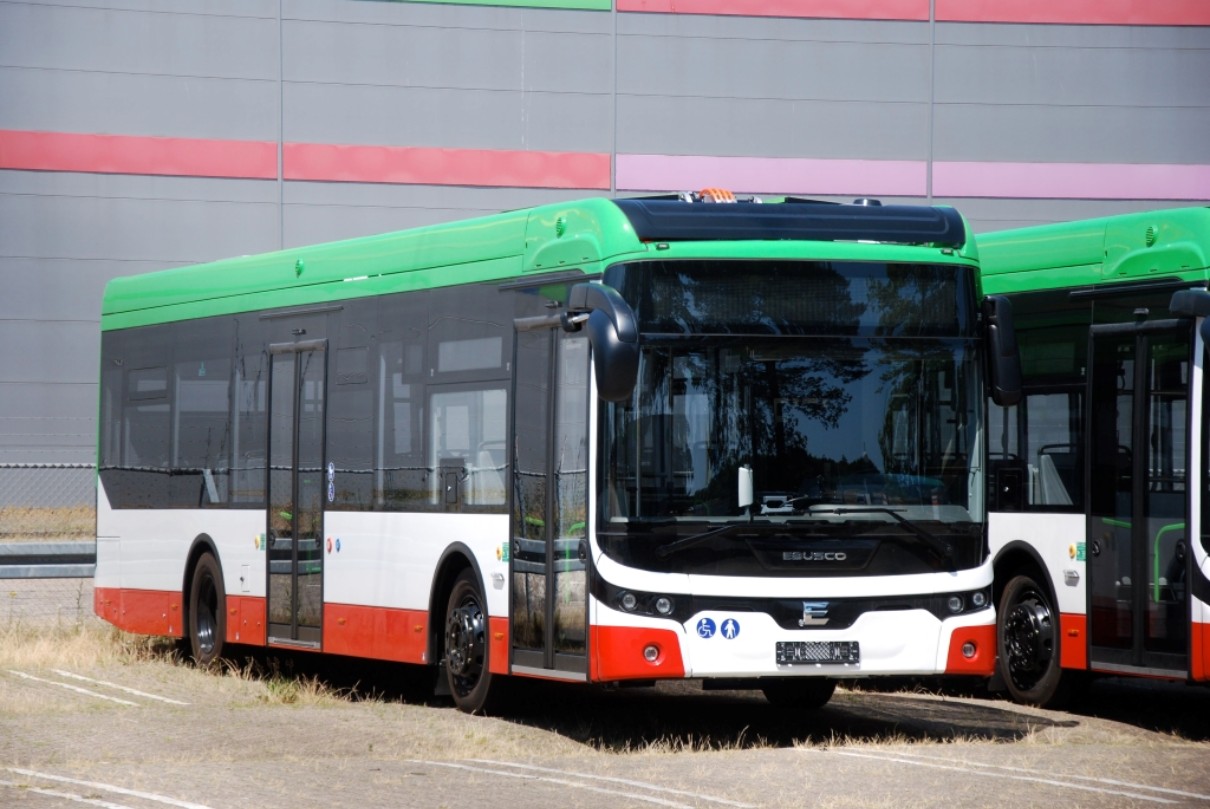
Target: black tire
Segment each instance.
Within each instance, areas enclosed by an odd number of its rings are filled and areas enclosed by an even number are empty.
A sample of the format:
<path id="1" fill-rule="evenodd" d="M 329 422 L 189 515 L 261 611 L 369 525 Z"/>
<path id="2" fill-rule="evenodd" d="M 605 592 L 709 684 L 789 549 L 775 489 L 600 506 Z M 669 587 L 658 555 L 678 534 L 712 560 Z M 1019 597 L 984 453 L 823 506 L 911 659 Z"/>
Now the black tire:
<path id="1" fill-rule="evenodd" d="M 480 587 L 473 572 L 468 569 L 461 572 L 455 581 L 451 591 L 446 612 L 443 646 L 443 665 L 450 693 L 459 709 L 470 714 L 485 713 L 489 708 L 493 677 L 490 667 L 489 619 Z"/>
<path id="2" fill-rule="evenodd" d="M 223 656 L 226 631 L 226 614 L 225 591 L 220 567 L 212 554 L 204 553 L 198 559 L 190 587 L 188 605 L 188 634 L 192 657 L 198 666 L 209 667 Z"/>
<path id="3" fill-rule="evenodd" d="M 815 710 L 824 706 L 832 697 L 836 687 L 836 680 L 812 677 L 794 677 L 788 678 L 770 679 L 762 683 L 761 689 L 768 701 L 775 706 L 796 710 Z"/>
<path id="4" fill-rule="evenodd" d="M 1044 708 L 1061 708 L 1069 701 L 1073 675 L 1065 675 L 1060 665 L 1061 637 L 1058 613 L 1047 588 L 1027 573 L 1013 577 L 1005 587 L 998 606 L 997 623 L 997 648 L 999 672 L 1012 699 L 1017 703 Z"/>

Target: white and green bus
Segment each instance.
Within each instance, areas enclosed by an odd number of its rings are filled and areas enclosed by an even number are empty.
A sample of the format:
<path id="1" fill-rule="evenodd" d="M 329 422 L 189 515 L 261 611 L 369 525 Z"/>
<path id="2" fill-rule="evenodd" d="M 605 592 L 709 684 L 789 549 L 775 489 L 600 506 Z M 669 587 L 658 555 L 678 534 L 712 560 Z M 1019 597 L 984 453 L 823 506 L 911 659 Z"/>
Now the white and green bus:
<path id="1" fill-rule="evenodd" d="M 1013 310 L 1023 375 L 1023 397 L 1014 407 L 990 409 L 991 478 L 990 525 L 999 626 L 999 673 L 1009 694 L 1022 703 L 1057 707 L 1079 693 L 1090 675 L 1131 676 L 1182 682 L 1210 682 L 1210 551 L 1206 413 L 1207 377 L 1204 371 L 1210 309 L 1210 207 L 1136 213 L 995 232 L 978 236 L 984 289 L 1008 300 Z"/>
<path id="2" fill-rule="evenodd" d="M 997 309 L 981 299 L 976 255 L 962 217 L 949 208 L 747 200 L 711 192 L 556 204 L 449 224 L 117 279 L 105 289 L 102 331 L 95 612 L 126 631 L 187 638 L 197 661 L 208 664 L 232 644 L 302 650 L 440 667 L 439 683 L 465 711 L 482 711 L 502 675 L 597 683 L 693 678 L 704 685 L 761 689 L 772 700 L 808 707 L 825 703 L 839 678 L 927 674 L 989 675 L 994 665 L 994 620 L 986 524 L 985 368 L 1011 400 L 1012 362 L 997 362 Z"/>

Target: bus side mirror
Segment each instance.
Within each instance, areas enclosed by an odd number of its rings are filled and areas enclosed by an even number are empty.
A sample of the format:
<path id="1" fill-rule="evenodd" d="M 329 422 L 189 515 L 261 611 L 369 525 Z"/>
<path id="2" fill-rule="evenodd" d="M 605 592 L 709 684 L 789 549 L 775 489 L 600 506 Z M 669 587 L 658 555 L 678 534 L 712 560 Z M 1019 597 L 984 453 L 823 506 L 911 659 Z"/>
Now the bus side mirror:
<path id="1" fill-rule="evenodd" d="M 564 328 L 575 332 L 586 325 L 594 358 L 595 374 L 598 393 L 602 399 L 615 402 L 629 399 L 636 385 L 639 353 L 637 326 L 633 311 L 619 293 L 611 287 L 596 283 L 580 283 L 571 287 L 567 305 L 567 314 L 564 318 Z"/>
<path id="2" fill-rule="evenodd" d="M 1013 323 L 1011 302 L 1003 296 L 992 295 L 984 300 L 984 310 L 988 351 L 989 386 L 992 398 L 997 405 L 1006 407 L 1018 404 L 1023 396 L 1021 361 Z"/>
<path id="3" fill-rule="evenodd" d="M 1170 311 L 1175 314 L 1203 318 L 1199 331 L 1204 345 L 1210 346 L 1210 290 L 1195 288 L 1191 289 L 1179 290 L 1173 294 L 1169 306 Z"/>

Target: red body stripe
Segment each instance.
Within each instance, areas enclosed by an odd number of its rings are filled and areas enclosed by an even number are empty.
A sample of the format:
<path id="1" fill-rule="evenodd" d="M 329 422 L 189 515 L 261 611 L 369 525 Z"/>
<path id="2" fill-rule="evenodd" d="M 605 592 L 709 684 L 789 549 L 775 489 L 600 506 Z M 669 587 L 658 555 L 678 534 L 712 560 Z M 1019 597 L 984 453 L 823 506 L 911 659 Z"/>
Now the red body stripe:
<path id="1" fill-rule="evenodd" d="M 608 681 L 683 678 L 685 674 L 682 655 L 677 634 L 671 630 L 610 626 L 591 626 L 590 631 L 590 680 L 596 682 Z M 661 653 L 654 663 L 646 662 L 643 652 L 648 645 L 656 645 Z"/>
<path id="2" fill-rule="evenodd" d="M 1190 628 L 1190 676 L 1192 680 L 1202 682 L 1210 680 L 1210 624 L 1194 622 Z"/>
<path id="3" fill-rule="evenodd" d="M 1087 640 L 1087 616 L 1083 614 L 1065 614 L 1060 614 L 1060 664 L 1062 668 L 1084 670 L 1088 669 Z"/>
<path id="4" fill-rule="evenodd" d="M 340 604 L 326 604 L 324 611 L 323 634 L 323 651 L 328 653 L 417 664 L 426 662 L 428 617 L 426 612 Z"/>
<path id="5" fill-rule="evenodd" d="M 996 661 L 996 626 L 992 624 L 980 626 L 964 627 L 955 630 L 951 636 L 945 673 L 949 675 L 966 675 L 989 676 L 993 674 Z M 972 657 L 966 657 L 961 650 L 968 641 L 974 643 L 976 651 Z"/>
<path id="6" fill-rule="evenodd" d="M 182 597 L 180 593 L 172 592 L 109 588 L 95 588 L 94 593 L 94 611 L 98 616 L 124 631 L 140 634 L 179 637 L 184 636 Z"/>
<path id="7" fill-rule="evenodd" d="M 267 641 L 266 610 L 266 601 L 263 597 L 235 596 L 228 595 L 226 601 L 227 614 L 226 637 L 227 642 L 259 646 L 264 646 Z"/>

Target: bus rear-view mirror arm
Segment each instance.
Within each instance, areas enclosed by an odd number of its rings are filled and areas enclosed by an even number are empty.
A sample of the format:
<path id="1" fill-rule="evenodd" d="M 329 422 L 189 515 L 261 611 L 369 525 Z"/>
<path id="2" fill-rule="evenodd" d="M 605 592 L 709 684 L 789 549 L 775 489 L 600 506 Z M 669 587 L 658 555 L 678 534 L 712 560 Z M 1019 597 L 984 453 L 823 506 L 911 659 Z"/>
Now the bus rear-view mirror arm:
<path id="1" fill-rule="evenodd" d="M 984 308 L 988 353 L 989 386 L 992 398 L 997 405 L 1006 407 L 1018 404 L 1023 396 L 1021 361 L 1013 323 L 1011 302 L 1005 296 L 993 295 L 984 299 Z"/>
<path id="2" fill-rule="evenodd" d="M 598 396 L 608 401 L 623 401 L 630 397 L 636 384 L 639 352 L 638 345 L 638 329 L 632 309 L 614 288 L 598 283 L 581 283 L 571 287 L 566 313 L 563 317 L 563 327 L 569 331 L 578 331 L 586 327 L 593 352 Z"/>

